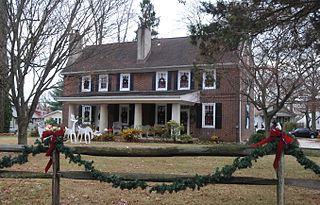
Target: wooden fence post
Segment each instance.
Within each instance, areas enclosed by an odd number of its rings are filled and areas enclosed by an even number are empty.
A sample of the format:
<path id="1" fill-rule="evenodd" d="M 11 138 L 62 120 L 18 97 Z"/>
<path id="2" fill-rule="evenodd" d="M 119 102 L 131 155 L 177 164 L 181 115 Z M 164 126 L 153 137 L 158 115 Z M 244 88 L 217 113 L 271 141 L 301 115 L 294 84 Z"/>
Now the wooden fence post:
<path id="1" fill-rule="evenodd" d="M 60 203 L 60 159 L 59 152 L 55 149 L 53 152 L 52 157 L 53 165 L 52 163 L 53 168 L 52 181 L 52 205 L 59 205 Z"/>
<path id="2" fill-rule="evenodd" d="M 277 205 L 284 205 L 284 163 L 285 159 L 284 156 L 284 152 L 282 151 L 278 169 L 277 170 L 277 177 L 278 181 L 277 186 Z"/>

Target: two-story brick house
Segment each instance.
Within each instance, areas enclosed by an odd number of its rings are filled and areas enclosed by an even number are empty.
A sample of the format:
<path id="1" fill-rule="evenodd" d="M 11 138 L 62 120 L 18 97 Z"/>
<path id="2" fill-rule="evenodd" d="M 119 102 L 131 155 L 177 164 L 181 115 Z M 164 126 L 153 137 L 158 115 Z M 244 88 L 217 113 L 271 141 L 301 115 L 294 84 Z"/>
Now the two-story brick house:
<path id="1" fill-rule="evenodd" d="M 143 125 L 163 125 L 171 119 L 181 123 L 186 127 L 185 132 L 201 139 L 208 139 L 213 135 L 217 135 L 222 141 L 233 142 L 244 141 L 253 130 L 253 108 L 240 94 L 240 81 L 241 69 L 232 53 L 226 54 L 220 63 L 212 65 L 204 62 L 199 54 L 197 47 L 193 45 L 188 37 L 160 39 L 151 39 L 150 30 L 140 30 L 138 32 L 138 41 L 89 46 L 84 48 L 70 58 L 67 66 L 62 73 L 64 77 L 64 96 L 59 99 L 63 102 L 63 119 L 65 125 L 71 126 L 69 119 L 72 114 L 81 117 L 83 123 L 94 124 L 101 130 L 112 127 L 114 122 L 119 122 L 126 127 L 137 127 Z"/>

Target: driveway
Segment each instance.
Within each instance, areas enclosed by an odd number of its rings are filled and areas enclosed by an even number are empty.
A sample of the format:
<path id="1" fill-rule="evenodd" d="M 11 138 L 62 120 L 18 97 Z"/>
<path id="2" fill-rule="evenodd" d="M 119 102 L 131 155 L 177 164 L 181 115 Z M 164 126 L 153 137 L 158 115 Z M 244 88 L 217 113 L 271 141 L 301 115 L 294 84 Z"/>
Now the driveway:
<path id="1" fill-rule="evenodd" d="M 301 148 L 305 148 L 320 149 L 320 139 L 318 138 L 314 139 L 304 138 L 298 138 L 298 142 L 299 142 Z"/>

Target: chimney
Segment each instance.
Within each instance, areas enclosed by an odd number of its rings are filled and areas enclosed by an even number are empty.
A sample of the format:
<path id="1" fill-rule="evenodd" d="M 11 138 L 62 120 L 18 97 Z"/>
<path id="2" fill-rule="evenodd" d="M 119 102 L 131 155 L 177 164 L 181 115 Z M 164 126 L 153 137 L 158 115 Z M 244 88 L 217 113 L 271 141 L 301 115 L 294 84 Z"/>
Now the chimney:
<path id="1" fill-rule="evenodd" d="M 82 53 L 82 49 L 83 41 L 81 36 L 79 32 L 79 30 L 75 30 L 70 34 L 69 39 L 69 58 L 67 64 L 67 66 L 73 64 L 76 60 Z"/>
<path id="2" fill-rule="evenodd" d="M 139 28 L 137 34 L 137 61 L 145 61 L 149 55 L 151 51 L 151 33 L 150 29 L 142 27 L 143 28 Z"/>

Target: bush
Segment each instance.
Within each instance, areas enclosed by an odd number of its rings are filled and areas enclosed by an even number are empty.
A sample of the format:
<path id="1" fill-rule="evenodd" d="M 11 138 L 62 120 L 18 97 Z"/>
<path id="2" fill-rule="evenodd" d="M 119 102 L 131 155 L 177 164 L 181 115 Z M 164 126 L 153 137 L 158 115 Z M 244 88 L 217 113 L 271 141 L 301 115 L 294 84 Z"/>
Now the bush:
<path id="1" fill-rule="evenodd" d="M 30 137 L 33 137 L 38 138 L 39 137 L 39 133 L 38 133 L 37 129 L 33 129 L 35 128 L 31 129 L 30 133 Z"/>
<path id="2" fill-rule="evenodd" d="M 186 143 L 191 142 L 192 142 L 193 137 L 191 135 L 183 134 L 184 135 L 180 135 L 177 137 L 178 139 L 179 140 Z"/>
<path id="3" fill-rule="evenodd" d="M 116 136 L 112 133 L 106 133 L 99 136 L 95 136 L 97 137 L 93 138 L 93 141 L 114 141 L 115 139 L 114 137 Z"/>
<path id="4" fill-rule="evenodd" d="M 182 124 L 180 124 L 173 120 L 170 120 L 170 121 L 166 123 L 164 128 L 164 132 L 161 136 L 161 138 L 169 139 L 172 138 L 175 142 L 180 132 L 184 130 L 184 128 Z"/>
<path id="5" fill-rule="evenodd" d="M 293 122 L 285 122 L 284 125 L 285 131 L 288 132 L 289 132 L 296 129 L 297 127 L 297 123 Z"/>
<path id="6" fill-rule="evenodd" d="M 134 128 L 129 128 L 122 130 L 120 134 L 125 140 L 129 142 L 136 141 L 143 132 L 142 131 L 142 130 Z"/>
<path id="7" fill-rule="evenodd" d="M 248 144 L 252 144 L 256 143 L 260 141 L 266 137 L 266 132 L 262 134 L 263 133 L 258 133 L 258 132 L 253 134 L 249 137 Z"/>

